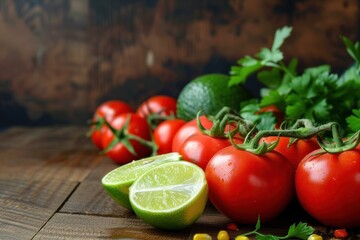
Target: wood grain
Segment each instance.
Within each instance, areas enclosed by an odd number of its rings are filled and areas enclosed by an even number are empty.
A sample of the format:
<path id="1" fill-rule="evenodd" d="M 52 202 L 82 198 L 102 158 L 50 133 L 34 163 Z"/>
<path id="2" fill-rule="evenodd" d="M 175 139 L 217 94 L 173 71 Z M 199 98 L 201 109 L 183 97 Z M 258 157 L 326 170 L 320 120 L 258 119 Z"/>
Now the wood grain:
<path id="1" fill-rule="evenodd" d="M 131 219 L 108 217 L 103 217 L 80 215 L 73 215 L 57 213 L 52 218 L 41 230 L 33 240 L 47 239 L 45 240 L 58 239 L 130 239 L 153 240 L 164 240 L 170 239 L 183 240 L 188 239 L 189 234 L 189 230 L 178 231 L 174 232 L 167 232 L 155 229 L 151 227 L 139 219 Z"/>
<path id="2" fill-rule="evenodd" d="M 115 168 L 120 166 L 113 163 L 109 158 L 104 157 L 103 161 L 93 170 L 76 190 L 64 205 L 59 211 L 67 213 L 88 214 L 94 215 L 107 216 L 119 217 L 134 218 L 135 216 L 133 212 L 129 210 L 118 205 L 105 191 L 101 184 L 101 180 L 104 175 Z"/>
<path id="3" fill-rule="evenodd" d="M 59 127 L 45 128 L 15 128 L 4 131 L 0 135 L 0 239 L 31 239 L 62 205 L 82 180 L 84 180 L 91 170 L 96 167 L 100 159 L 92 146 L 85 137 L 85 129 L 77 127 Z"/>
<path id="4" fill-rule="evenodd" d="M 31 239 L 39 230 L 52 216 L 76 187 L 78 183 L 55 180 L 40 181 L 24 180 L 8 180 L 0 179 L 0 239 Z M 22 174 L 20 171 L 18 174 Z"/>

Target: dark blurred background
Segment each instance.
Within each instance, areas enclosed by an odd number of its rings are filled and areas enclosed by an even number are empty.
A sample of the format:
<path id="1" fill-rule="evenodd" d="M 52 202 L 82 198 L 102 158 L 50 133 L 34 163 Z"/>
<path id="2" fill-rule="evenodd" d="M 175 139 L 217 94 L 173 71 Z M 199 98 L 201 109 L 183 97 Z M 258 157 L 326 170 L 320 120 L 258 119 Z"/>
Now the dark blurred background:
<path id="1" fill-rule="evenodd" d="M 166 94 L 176 98 L 184 85 L 195 77 L 202 74 L 215 72 L 228 73 L 231 65 L 246 54 L 254 54 L 262 47 L 271 46 L 275 30 L 285 25 L 293 26 L 292 35 L 285 43 L 282 49 L 285 54 L 285 59 L 298 58 L 301 68 L 321 64 L 331 64 L 334 72 L 341 72 L 352 63 L 339 36 L 344 35 L 353 40 L 360 39 L 360 0 L 332 0 L 322 1 L 300 0 L 112 0 L 0 0 L 0 128 L 16 125 L 86 124 L 97 105 L 106 100 L 116 98 L 126 101 L 135 107 L 143 100 L 155 94 Z"/>

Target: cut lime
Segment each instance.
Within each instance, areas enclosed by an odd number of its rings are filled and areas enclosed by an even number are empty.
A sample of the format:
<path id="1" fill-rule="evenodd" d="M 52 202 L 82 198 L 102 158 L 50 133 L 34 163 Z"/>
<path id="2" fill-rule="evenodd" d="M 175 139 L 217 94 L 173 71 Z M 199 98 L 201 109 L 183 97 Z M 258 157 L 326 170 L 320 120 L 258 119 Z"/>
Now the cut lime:
<path id="1" fill-rule="evenodd" d="M 208 187 L 204 172 L 201 168 L 194 164 L 182 161 L 163 164 L 148 171 L 138 178 L 130 188 L 130 202 L 134 211 L 138 217 L 154 227 L 171 230 L 184 228 L 192 224 L 200 217 L 204 210 L 207 201 L 208 191 Z"/>
<path id="2" fill-rule="evenodd" d="M 105 189 L 110 196 L 119 204 L 126 208 L 131 209 L 131 205 L 129 201 L 129 187 L 133 184 L 135 180 L 147 171 L 162 164 L 169 162 L 178 161 L 181 159 L 181 155 L 175 152 L 171 153 L 140 159 L 121 166 L 111 171 L 105 175 L 102 179 L 102 184 Z"/>

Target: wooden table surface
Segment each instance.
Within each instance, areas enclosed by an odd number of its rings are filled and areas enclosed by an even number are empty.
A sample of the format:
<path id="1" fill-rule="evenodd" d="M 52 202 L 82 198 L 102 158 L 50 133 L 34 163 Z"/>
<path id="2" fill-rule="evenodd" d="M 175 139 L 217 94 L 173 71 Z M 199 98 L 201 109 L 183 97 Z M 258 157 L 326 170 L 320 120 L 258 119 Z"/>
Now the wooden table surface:
<path id="1" fill-rule="evenodd" d="M 118 166 L 106 157 L 99 154 L 95 148 L 85 136 L 87 128 L 76 126 L 65 126 L 63 127 L 40 127 L 32 128 L 14 127 L 0 132 L 0 240 L 17 239 L 21 240 L 32 239 L 139 239 L 191 239 L 195 233 L 206 232 L 216 238 L 218 231 L 225 228 L 230 221 L 218 212 L 209 204 L 204 213 L 197 222 L 190 227 L 180 231 L 170 232 L 156 229 L 145 223 L 132 212 L 116 204 L 106 193 L 102 187 L 100 181 L 105 174 Z M 265 232 L 269 233 L 286 234 L 289 225 L 301 221 L 309 223 L 322 233 L 327 233 L 331 238 L 332 230 L 321 226 L 303 212 L 295 201 L 283 214 L 273 221 L 263 225 Z M 232 239 L 242 232 L 252 230 L 254 226 L 247 226 L 239 225 L 240 231 L 229 231 Z M 351 230 L 349 239 L 360 239 L 360 230 Z"/>

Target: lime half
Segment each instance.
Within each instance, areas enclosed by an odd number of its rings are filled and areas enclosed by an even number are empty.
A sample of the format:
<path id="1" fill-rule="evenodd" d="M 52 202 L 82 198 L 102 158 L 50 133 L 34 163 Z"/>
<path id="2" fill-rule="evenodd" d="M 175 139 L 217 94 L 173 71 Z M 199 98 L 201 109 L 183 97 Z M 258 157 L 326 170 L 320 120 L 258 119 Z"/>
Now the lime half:
<path id="1" fill-rule="evenodd" d="M 105 189 L 110 196 L 119 204 L 126 208 L 131 209 L 131 205 L 129 201 L 129 187 L 133 184 L 135 180 L 147 171 L 162 164 L 170 162 L 177 161 L 181 160 L 181 155 L 175 152 L 169 153 L 151 157 L 140 159 L 121 166 L 111 171 L 105 175 L 102 179 L 102 184 Z"/>
<path id="2" fill-rule="evenodd" d="M 129 196 L 132 207 L 137 216 L 149 224 L 158 228 L 171 230 L 180 229 L 188 226 L 195 222 L 200 217 L 204 210 L 207 201 L 208 193 L 208 187 L 204 172 L 201 168 L 194 164 L 182 161 L 163 164 L 148 171 L 138 178 L 130 188 L 130 194 Z"/>

